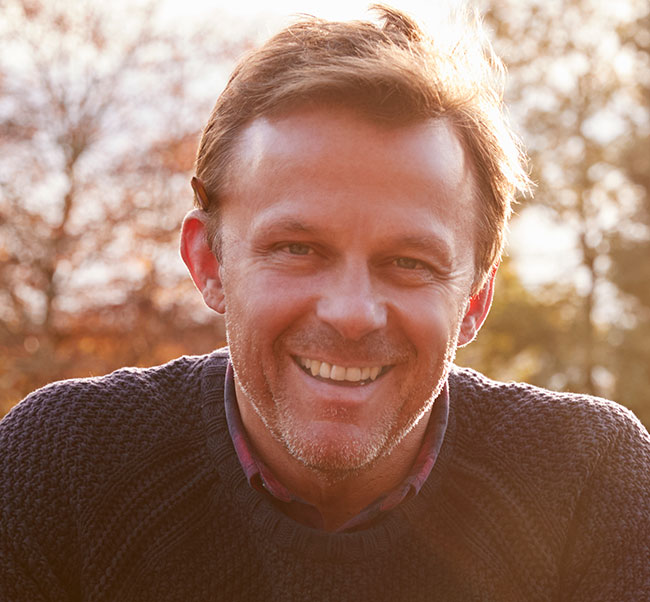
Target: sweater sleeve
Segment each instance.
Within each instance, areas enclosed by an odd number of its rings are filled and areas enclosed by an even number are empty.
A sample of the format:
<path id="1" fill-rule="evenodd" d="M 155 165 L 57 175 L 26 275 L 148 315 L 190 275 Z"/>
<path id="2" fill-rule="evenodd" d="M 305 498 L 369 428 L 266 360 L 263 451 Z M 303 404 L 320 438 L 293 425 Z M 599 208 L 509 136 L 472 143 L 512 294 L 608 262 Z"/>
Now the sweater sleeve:
<path id="1" fill-rule="evenodd" d="M 634 416 L 619 408 L 614 416 L 618 427 L 605 436 L 602 452 L 577 505 L 563 560 L 563 580 L 560 599 L 564 602 L 598 602 L 650 600 L 650 436 Z"/>
<path id="2" fill-rule="evenodd" d="M 42 391 L 31 395 L 12 410 L 0 423 L 0 448 L 2 455 L 0 466 L 0 600 L 8 602 L 64 602 L 73 598 L 66 584 L 70 575 L 70 567 L 75 561 L 75 554 L 70 545 L 74 530 L 71 517 L 69 481 L 66 464 L 69 460 L 65 435 L 52 412 L 48 391 Z"/>
<path id="3" fill-rule="evenodd" d="M 105 592 L 105 599 L 119 600 L 109 589 L 122 578 L 114 566 L 127 567 L 132 557 L 118 554 L 116 546 L 135 546 L 161 526 L 163 512 L 134 513 L 133 507 L 148 501 L 153 509 L 165 508 L 172 528 L 182 521 L 173 512 L 197 490 L 190 486 L 200 480 L 205 488 L 210 465 L 196 478 L 204 453 L 195 442 L 203 440 L 196 423 L 196 391 L 205 357 L 185 358 L 147 369 L 125 368 L 105 376 L 56 382 L 34 392 L 13 408 L 0 424 L 0 602 L 67 602 L 84 599 L 100 599 L 96 592 Z M 134 485 L 127 492 L 119 488 L 126 482 Z M 118 499 L 125 505 L 111 507 L 111 501 Z"/>

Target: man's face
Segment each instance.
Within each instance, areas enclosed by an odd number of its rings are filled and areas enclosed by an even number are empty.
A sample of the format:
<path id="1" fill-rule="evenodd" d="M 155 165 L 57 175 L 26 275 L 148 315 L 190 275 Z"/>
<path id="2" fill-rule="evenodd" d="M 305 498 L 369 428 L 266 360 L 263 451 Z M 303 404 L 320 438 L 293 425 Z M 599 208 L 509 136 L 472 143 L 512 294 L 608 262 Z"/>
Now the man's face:
<path id="1" fill-rule="evenodd" d="M 256 119 L 242 134 L 232 175 L 233 185 L 223 199 L 221 275 L 228 337 L 236 378 L 236 389 L 243 416 L 252 408 L 266 427 L 251 438 L 270 436 L 283 444 L 293 458 L 323 473 L 342 474 L 361 469 L 394 448 L 428 411 L 445 381 L 459 338 L 472 338 L 461 329 L 474 276 L 475 217 L 477 211 L 472 178 L 461 144 L 450 126 L 443 119 L 401 127 L 380 126 L 344 109 L 313 108 L 270 119 Z"/>

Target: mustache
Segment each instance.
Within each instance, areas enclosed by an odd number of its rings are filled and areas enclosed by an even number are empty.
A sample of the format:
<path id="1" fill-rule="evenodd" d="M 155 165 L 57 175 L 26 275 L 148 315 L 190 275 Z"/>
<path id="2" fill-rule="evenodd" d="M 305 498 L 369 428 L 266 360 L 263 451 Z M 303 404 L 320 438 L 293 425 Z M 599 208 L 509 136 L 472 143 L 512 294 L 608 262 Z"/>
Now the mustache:
<path id="1" fill-rule="evenodd" d="M 288 333 L 282 339 L 282 346 L 301 356 L 318 359 L 334 358 L 339 361 L 352 363 L 383 364 L 381 365 L 400 363 L 417 354 L 415 348 L 410 342 L 403 338 L 390 335 L 384 332 L 376 331 L 369 333 L 357 340 L 348 339 L 342 336 L 333 328 L 325 324 Z"/>

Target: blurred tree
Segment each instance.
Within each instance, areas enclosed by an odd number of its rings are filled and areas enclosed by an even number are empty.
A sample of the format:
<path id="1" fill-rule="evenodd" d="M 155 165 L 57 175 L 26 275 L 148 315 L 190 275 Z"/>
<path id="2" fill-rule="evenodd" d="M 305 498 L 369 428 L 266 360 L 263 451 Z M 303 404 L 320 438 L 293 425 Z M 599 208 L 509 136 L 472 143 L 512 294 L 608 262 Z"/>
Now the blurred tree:
<path id="1" fill-rule="evenodd" d="M 642 270 L 648 270 L 648 229 L 639 228 L 639 214 L 648 195 L 647 180 L 642 181 L 637 173 L 647 173 L 647 165 L 634 170 L 628 157 L 638 156 L 648 132 L 648 105 L 639 94 L 639 76 L 647 73 L 648 59 L 638 40 L 648 43 L 647 6 L 630 0 L 612 5 L 592 0 L 551 0 L 547 2 L 506 0 L 486 3 L 486 21 L 493 30 L 496 49 L 509 66 L 511 81 L 508 105 L 524 136 L 532 158 L 533 176 L 538 185 L 534 201 L 524 206 L 522 214 L 534 206 L 552 216 L 558 228 L 572 228 L 580 262 L 573 266 L 569 259 L 559 262 L 556 280 L 523 292 L 511 274 L 502 280 L 501 299 L 518 295 L 519 303 L 501 322 L 498 295 L 494 313 L 472 352 L 476 367 L 487 366 L 501 374 L 523 362 L 521 369 L 510 370 L 512 378 L 523 378 L 546 386 L 611 396 L 632 408 L 650 425 L 650 405 L 641 378 L 629 379 L 629 373 L 648 373 L 649 356 L 640 349 L 649 334 L 650 324 L 639 322 L 640 292 L 623 283 L 621 270 L 612 268 L 624 261 L 637 272 L 629 280 L 638 283 Z M 514 355 L 494 357 L 492 343 L 498 327 Z M 623 260 L 621 253 L 634 240 L 632 255 Z M 630 347 L 623 355 L 622 344 Z"/>
<path id="2" fill-rule="evenodd" d="M 223 342 L 223 328 L 202 307 L 177 257 L 175 245 L 181 215 L 189 205 L 187 182 L 196 143 L 196 115 L 206 115 L 220 88 L 219 66 L 246 46 L 214 31 L 184 35 L 161 28 L 152 8 L 109 8 L 84 0 L 73 3 L 39 0 L 5 0 L 0 28 L 0 264 L 0 414 L 31 389 L 55 378 L 103 373 L 119 366 L 157 363 L 186 352 L 203 352 Z M 648 6 L 629 0 L 609 5 L 595 0 L 483 0 L 497 49 L 511 69 L 508 104 L 530 150 L 538 188 L 535 200 L 521 208 L 522 215 L 534 207 L 554 217 L 558 228 L 574 228 L 579 265 L 563 259 L 555 281 L 533 284 L 520 271 L 516 248 L 500 270 L 494 307 L 479 340 L 460 352 L 458 358 L 497 378 L 525 380 L 539 385 L 608 395 L 627 404 L 650 426 L 649 377 L 650 301 L 648 263 L 650 252 L 649 161 Z"/>
<path id="3" fill-rule="evenodd" d="M 650 6 L 646 6 L 646 11 L 633 23 L 621 29 L 621 34 L 627 45 L 638 57 L 635 76 L 640 106 L 644 107 L 645 115 L 627 138 L 622 162 L 629 178 L 635 185 L 636 203 L 631 225 L 616 229 L 611 238 L 611 263 L 608 275 L 624 295 L 626 308 L 625 318 L 611 338 L 616 376 L 615 395 L 618 399 L 631 399 L 631 406 L 638 414 L 648 417 L 646 424 L 650 423 L 650 404 L 647 393 L 650 389 Z"/>
<path id="4" fill-rule="evenodd" d="M 497 276 L 494 302 L 486 323 L 476 341 L 458 353 L 458 363 L 472 366 L 499 380 L 520 380 L 540 386 L 562 388 L 566 385 L 563 376 L 571 362 L 572 345 L 566 345 L 572 335 L 574 317 L 580 310 L 580 299 L 570 287 L 559 295 L 556 287 L 546 287 L 546 291 L 533 292 L 524 287 L 515 270 L 511 258 L 506 258 L 500 267 Z M 574 299 L 573 307 L 568 306 L 564 300 Z"/>
<path id="5" fill-rule="evenodd" d="M 231 42 L 215 28 L 186 35 L 162 26 L 151 6 L 32 0 L 5 0 L 0 28 L 0 146 L 0 401 L 5 410 L 31 389 L 53 379 L 102 372 L 120 365 L 159 362 L 186 350 L 204 351 L 224 342 L 222 326 L 214 320 L 212 330 L 200 326 L 207 319 L 177 257 L 176 242 L 181 217 L 191 204 L 188 182 L 197 140 L 197 114 L 207 114 L 219 87 L 218 66 L 244 48 L 246 41 Z M 195 334 L 193 346 L 186 344 L 189 331 Z"/>

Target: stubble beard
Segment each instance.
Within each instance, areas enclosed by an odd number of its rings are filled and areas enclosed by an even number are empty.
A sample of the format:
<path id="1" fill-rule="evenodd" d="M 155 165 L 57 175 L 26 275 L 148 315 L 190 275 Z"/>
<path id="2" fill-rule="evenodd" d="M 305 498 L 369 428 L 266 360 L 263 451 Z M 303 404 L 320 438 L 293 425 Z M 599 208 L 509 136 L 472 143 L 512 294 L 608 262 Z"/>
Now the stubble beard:
<path id="1" fill-rule="evenodd" d="M 282 397 L 274 400 L 277 410 L 277 438 L 294 458 L 319 476 L 321 480 L 333 483 L 347 479 L 369 469 L 380 460 L 390 455 L 395 449 L 430 410 L 445 384 L 455 351 L 451 352 L 448 346 L 444 361 L 421 380 L 430 383 L 407 391 L 405 387 L 398 394 L 400 402 L 396 408 L 386 408 L 362 439 L 343 439 L 334 445 L 330 442 L 323 442 L 306 437 L 304 429 L 299 428 L 288 409 L 288 405 Z M 406 423 L 400 410 L 414 398 L 421 399 L 416 412 L 410 414 Z"/>
<path id="2" fill-rule="evenodd" d="M 266 374 L 260 380 L 259 365 L 251 366 L 245 359 L 246 353 L 242 354 L 242 362 L 233 361 L 235 377 L 240 388 L 247 398 L 257 415 L 274 439 L 280 443 L 292 457 L 318 476 L 320 480 L 330 483 L 340 482 L 370 468 L 379 460 L 389 455 L 429 411 L 444 385 L 455 356 L 460 326 L 459 322 L 452 337 L 448 341 L 442 362 L 438 362 L 421 380 L 422 384 L 409 391 L 404 386 L 399 392 L 400 402 L 395 409 L 386 407 L 364 439 L 343 439 L 333 443 L 315 440 L 306 435 L 305 428 L 296 422 L 287 396 L 281 391 L 275 394 Z M 227 329 L 231 355 L 237 358 L 246 347 L 245 343 L 240 347 L 236 326 Z M 398 424 L 403 418 L 398 411 L 413 398 L 423 399 L 416 412 L 412 413 L 404 424 Z M 249 343 L 249 357 L 259 357 L 255 343 Z M 276 366 L 281 364 L 276 356 Z M 272 401 L 265 404 L 263 400 Z"/>

